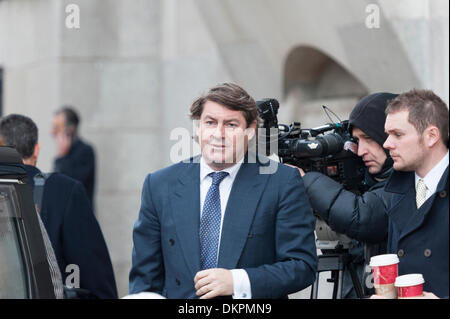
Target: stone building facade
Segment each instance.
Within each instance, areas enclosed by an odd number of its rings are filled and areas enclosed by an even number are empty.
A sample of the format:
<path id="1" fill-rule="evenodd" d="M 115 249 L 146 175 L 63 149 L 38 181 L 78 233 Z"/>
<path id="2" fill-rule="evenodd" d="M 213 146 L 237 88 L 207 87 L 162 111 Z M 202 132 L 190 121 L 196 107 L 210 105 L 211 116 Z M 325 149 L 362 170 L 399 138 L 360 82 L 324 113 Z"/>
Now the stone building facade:
<path id="1" fill-rule="evenodd" d="M 41 155 L 38 165 L 45 171 L 50 171 L 55 151 L 50 129 L 52 113 L 62 104 L 73 104 L 82 116 L 81 135 L 93 143 L 97 153 L 96 213 L 112 256 L 120 297 L 128 294 L 128 273 L 131 265 L 132 229 L 138 214 L 141 188 L 146 174 L 171 164 L 170 149 L 177 142 L 169 137 L 173 129 L 178 127 L 193 128 L 188 116 L 188 106 L 200 93 L 220 82 L 231 81 L 240 84 L 255 98 L 275 97 L 281 102 L 279 120 L 283 123 L 298 121 L 306 128 L 329 122 L 321 107 L 324 103 L 344 120 L 359 97 L 378 91 L 402 92 L 414 87 L 431 89 L 449 102 L 448 0 L 318 0 L 60 0 L 0 0 L 0 67 L 3 80 L 2 114 L 19 113 L 31 116 L 40 128 Z M 73 3 L 79 10 L 79 29 L 68 23 Z"/>

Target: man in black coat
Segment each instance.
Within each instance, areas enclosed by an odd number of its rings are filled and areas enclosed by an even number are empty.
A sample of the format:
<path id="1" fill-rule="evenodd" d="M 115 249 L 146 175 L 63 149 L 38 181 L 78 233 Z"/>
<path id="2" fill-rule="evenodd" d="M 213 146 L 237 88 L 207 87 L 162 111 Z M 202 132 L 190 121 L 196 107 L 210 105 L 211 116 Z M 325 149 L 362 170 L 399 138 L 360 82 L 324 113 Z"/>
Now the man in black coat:
<path id="1" fill-rule="evenodd" d="M 82 140 L 78 135 L 78 127 L 80 120 L 78 115 L 72 107 L 64 107 L 55 113 L 53 120 L 52 134 L 56 140 L 56 148 L 57 156 L 54 162 L 54 171 L 64 174 L 81 182 L 85 188 L 90 202 L 94 204 L 93 200 L 95 179 L 95 155 L 93 147 Z"/>
<path id="2" fill-rule="evenodd" d="M 361 157 L 366 166 L 365 182 L 371 187 L 363 195 L 357 195 L 349 191 L 345 190 L 343 186 L 327 176 L 318 172 L 311 172 L 305 173 L 300 169 L 311 205 L 317 214 L 335 231 L 348 236 L 353 239 L 350 251 L 360 281 L 366 295 L 370 292 L 365 288 L 372 288 L 366 282 L 365 276 L 371 273 L 367 265 L 371 256 L 385 253 L 386 249 L 387 229 L 387 217 L 386 213 L 390 198 L 390 194 L 386 193 L 383 189 L 387 179 L 392 171 L 392 161 L 387 152 L 382 146 L 387 136 L 384 131 L 385 116 L 384 112 L 388 101 L 398 96 L 390 93 L 376 93 L 367 96 L 360 100 L 351 112 L 349 119 L 353 137 L 358 143 L 357 155 Z M 354 298 L 356 295 L 349 272 L 345 270 L 342 294 L 343 298 Z"/>
<path id="3" fill-rule="evenodd" d="M 392 198 L 389 211 L 388 252 L 397 254 L 399 258 L 399 275 L 418 273 L 422 274 L 425 281 L 424 285 L 425 299 L 434 297 L 449 298 L 449 218 L 448 177 L 449 155 L 448 143 L 449 139 L 449 113 L 447 105 L 430 90 L 412 90 L 400 95 L 390 103 L 386 111 L 387 115 L 385 129 L 389 135 L 383 146 L 389 150 L 394 162 L 394 172 L 387 183 L 385 190 L 392 193 Z"/>
<path id="4" fill-rule="evenodd" d="M 88 289 L 96 298 L 117 298 L 117 292 L 112 265 L 106 244 L 99 225 L 95 217 L 83 186 L 76 180 L 58 173 L 53 173 L 46 181 L 43 191 L 41 207 L 39 212 L 48 234 L 56 256 L 57 261 L 63 277 L 63 283 L 70 275 L 69 284 L 80 284 L 77 288 Z M 30 118 L 20 115 L 12 114 L 0 119 L 0 140 L 2 144 L 14 146 L 21 155 L 34 192 L 36 195 L 36 187 L 33 180 L 40 172 L 36 165 L 40 147 L 38 143 L 38 130 L 34 122 Z M 76 277 L 79 270 L 79 282 Z"/>

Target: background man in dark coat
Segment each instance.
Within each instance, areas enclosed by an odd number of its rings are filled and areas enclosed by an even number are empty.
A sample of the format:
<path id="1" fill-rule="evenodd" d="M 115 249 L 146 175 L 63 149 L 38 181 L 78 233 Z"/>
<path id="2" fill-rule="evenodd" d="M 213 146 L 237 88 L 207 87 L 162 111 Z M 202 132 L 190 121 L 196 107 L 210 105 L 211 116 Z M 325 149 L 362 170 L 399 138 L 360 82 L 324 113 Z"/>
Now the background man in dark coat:
<path id="1" fill-rule="evenodd" d="M 371 187 L 363 195 L 357 195 L 344 189 L 342 185 L 325 175 L 317 172 L 301 172 L 311 205 L 318 215 L 335 231 L 346 235 L 353 239 L 353 246 L 350 250 L 363 290 L 367 288 L 364 276 L 370 274 L 370 270 L 366 266 L 369 262 L 371 256 L 385 253 L 386 249 L 387 229 L 387 217 L 386 213 L 390 198 L 390 194 L 383 191 L 385 183 L 392 170 L 392 160 L 386 151 L 382 146 L 387 136 L 384 131 L 385 111 L 388 101 L 398 96 L 390 93 L 375 93 L 365 97 L 356 104 L 349 117 L 349 123 L 351 127 L 352 135 L 358 144 L 357 155 L 361 157 L 367 167 L 365 181 Z M 342 295 L 346 298 L 352 298 L 356 297 L 349 272 L 345 270 Z M 370 293 L 366 289 L 365 294 Z"/>
<path id="2" fill-rule="evenodd" d="M 80 121 L 79 115 L 72 107 L 64 107 L 55 113 L 53 120 L 52 134 L 56 140 L 56 148 L 57 156 L 54 162 L 54 171 L 64 174 L 81 182 L 85 188 L 90 202 L 94 205 L 93 199 L 95 182 L 95 154 L 92 146 L 84 142 L 78 135 L 78 128 Z"/>
<path id="3" fill-rule="evenodd" d="M 393 194 L 389 211 L 388 252 L 397 254 L 399 258 L 399 275 L 414 273 L 422 273 L 425 279 L 424 290 L 432 293 L 426 293 L 425 297 L 429 298 L 437 296 L 443 298 L 449 298 L 449 219 L 448 176 L 449 154 L 448 146 L 449 134 L 449 113 L 447 105 L 430 90 L 412 90 L 400 95 L 390 103 L 386 110 L 387 116 L 385 129 L 389 136 L 383 146 L 389 150 L 394 162 L 393 166 L 395 171 L 390 178 L 386 185 L 385 190 Z"/>
<path id="4" fill-rule="evenodd" d="M 93 213 L 85 191 L 80 182 L 61 174 L 54 173 L 46 180 L 43 193 L 41 209 L 39 213 L 44 224 L 53 247 L 63 278 L 64 283 L 68 275 L 74 273 L 72 269 L 66 270 L 67 265 L 77 265 L 79 269 L 80 281 L 79 279 L 80 288 L 89 290 L 96 298 L 117 298 L 117 292 L 112 265 L 104 238 L 98 223 Z M 34 122 L 30 118 L 20 115 L 12 114 L 0 119 L 0 138 L 4 144 L 15 147 L 21 155 L 32 186 L 35 193 L 34 177 L 41 172 L 36 166 L 39 153 L 38 130 Z"/>

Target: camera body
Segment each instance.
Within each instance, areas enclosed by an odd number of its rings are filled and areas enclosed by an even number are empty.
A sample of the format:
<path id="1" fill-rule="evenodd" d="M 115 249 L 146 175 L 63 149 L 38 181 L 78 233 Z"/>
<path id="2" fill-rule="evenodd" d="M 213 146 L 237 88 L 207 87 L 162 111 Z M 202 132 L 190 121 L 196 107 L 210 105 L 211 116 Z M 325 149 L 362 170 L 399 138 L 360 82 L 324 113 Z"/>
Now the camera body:
<path id="1" fill-rule="evenodd" d="M 260 117 L 263 121 L 262 126 L 265 138 L 258 147 L 265 147 L 265 155 L 271 155 L 273 143 L 277 143 L 278 156 L 283 163 L 290 164 L 301 168 L 306 172 L 316 171 L 326 175 L 342 185 L 345 189 L 357 194 L 361 194 L 368 190 L 368 186 L 365 182 L 366 169 L 364 163 L 360 157 L 356 155 L 356 145 L 353 141 L 349 128 L 348 120 L 337 123 L 332 123 L 309 129 L 302 129 L 300 122 L 295 122 L 289 125 L 279 124 L 277 117 L 279 102 L 275 99 L 264 99 L 256 102 Z M 316 223 L 317 247 L 323 251 L 342 248 L 347 249 L 351 243 L 351 239 L 344 235 L 333 232 L 324 221 L 317 216 Z"/>
<path id="2" fill-rule="evenodd" d="M 290 164 L 302 168 L 305 172 L 316 171 L 326 175 L 343 185 L 345 189 L 360 194 L 366 191 L 368 187 L 365 183 L 364 179 L 365 173 L 365 167 L 364 163 L 360 157 L 356 155 L 356 146 L 353 141 L 349 128 L 348 120 L 337 123 L 331 123 L 319 127 L 308 129 L 302 129 L 300 122 L 295 122 L 289 125 L 279 124 L 277 118 L 277 114 L 279 106 L 277 99 L 265 99 L 256 102 L 257 104 L 260 116 L 263 121 L 262 128 L 266 130 L 265 138 L 266 155 L 270 155 L 271 151 L 270 143 L 277 143 L 278 155 L 283 163 Z M 276 134 L 269 134 L 274 133 L 274 129 L 276 129 Z"/>

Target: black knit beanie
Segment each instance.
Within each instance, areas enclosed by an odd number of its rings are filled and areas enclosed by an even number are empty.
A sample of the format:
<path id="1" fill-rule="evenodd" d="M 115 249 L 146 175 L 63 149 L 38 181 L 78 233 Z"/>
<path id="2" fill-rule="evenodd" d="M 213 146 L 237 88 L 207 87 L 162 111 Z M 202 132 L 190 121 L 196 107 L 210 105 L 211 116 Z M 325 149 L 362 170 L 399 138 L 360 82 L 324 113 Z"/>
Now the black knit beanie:
<path id="1" fill-rule="evenodd" d="M 382 147 L 387 137 L 387 135 L 384 130 L 384 126 L 386 118 L 385 110 L 389 101 L 394 99 L 399 94 L 385 93 L 374 93 L 365 97 L 358 102 L 350 114 L 349 119 L 350 130 L 352 130 L 354 126 L 360 129 Z"/>

